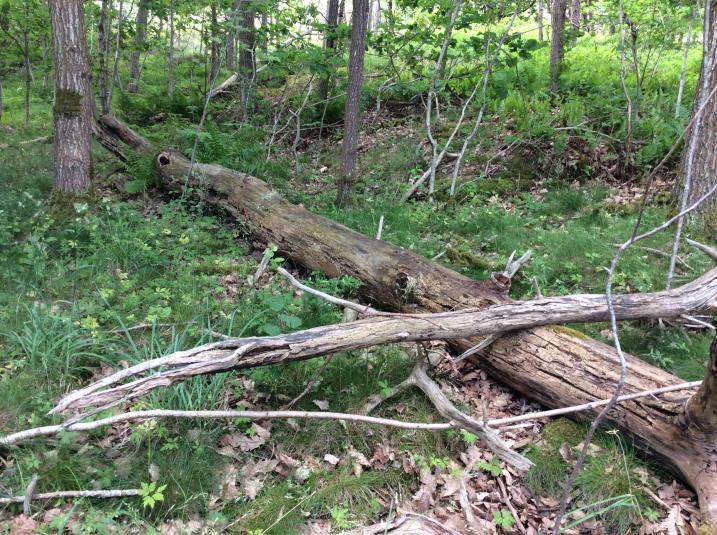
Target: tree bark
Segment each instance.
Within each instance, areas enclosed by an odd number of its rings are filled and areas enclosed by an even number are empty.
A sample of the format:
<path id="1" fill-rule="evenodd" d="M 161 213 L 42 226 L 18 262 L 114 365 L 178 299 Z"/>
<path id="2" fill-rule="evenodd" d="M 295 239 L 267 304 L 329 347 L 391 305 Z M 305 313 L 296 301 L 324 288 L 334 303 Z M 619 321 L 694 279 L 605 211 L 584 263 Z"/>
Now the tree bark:
<path id="1" fill-rule="evenodd" d="M 99 71 L 98 75 L 99 89 L 99 96 L 102 113 L 105 114 L 109 113 L 108 98 L 108 65 L 109 43 L 109 0 L 102 0 L 101 4 L 99 21 L 98 22 L 98 49 Z"/>
<path id="2" fill-rule="evenodd" d="M 537 14 L 538 41 L 542 42 L 544 39 L 544 20 L 543 22 L 544 11 L 543 0 L 537 0 L 536 6 Z"/>
<path id="3" fill-rule="evenodd" d="M 32 78 L 32 74 L 30 61 L 29 40 L 29 30 L 28 26 L 30 23 L 29 4 L 28 0 L 25 0 L 24 4 L 25 12 L 25 25 L 22 32 L 23 38 L 23 53 L 25 73 L 24 113 L 24 125 L 27 129 L 30 124 L 30 91 Z"/>
<path id="4" fill-rule="evenodd" d="M 242 24 L 239 34 L 239 47 L 240 101 L 244 120 L 247 117 L 250 109 L 250 98 L 251 88 L 256 76 L 256 68 L 255 53 L 256 41 L 255 18 L 255 12 L 254 8 L 251 4 L 251 0 L 243 0 L 241 8 L 242 18 Z"/>
<path id="5" fill-rule="evenodd" d="M 170 0 L 169 9 L 169 24 L 170 28 L 169 35 L 169 41 L 167 63 L 167 67 L 168 77 L 167 81 L 168 85 L 168 95 L 173 95 L 175 87 L 175 83 L 173 74 L 174 70 L 174 52 L 175 30 L 174 16 L 175 14 L 175 0 Z"/>
<path id="6" fill-rule="evenodd" d="M 227 67 L 230 71 L 234 71 L 236 68 L 236 51 L 237 33 L 239 18 L 239 13 L 242 0 L 234 0 L 231 9 L 230 26 L 227 33 L 226 54 L 226 63 Z"/>
<path id="7" fill-rule="evenodd" d="M 127 91 L 134 94 L 138 88 L 138 84 L 141 72 L 140 63 L 141 53 L 145 43 L 147 31 L 147 26 L 150 0 L 140 0 L 135 21 L 136 26 L 135 31 L 135 36 L 134 49 L 131 55 L 130 62 L 130 80 L 127 87 Z"/>
<path id="8" fill-rule="evenodd" d="M 210 11 L 211 16 L 210 25 L 211 57 L 211 68 L 210 70 L 209 85 L 210 87 L 218 75 L 220 66 L 219 30 L 217 14 L 217 8 L 215 3 L 212 3 Z"/>
<path id="9" fill-rule="evenodd" d="M 82 0 L 49 0 L 49 8 L 53 39 L 53 52 L 55 71 L 54 134 L 54 187 L 60 191 L 77 193 L 88 189 L 90 185 L 91 153 L 91 105 L 90 74 L 85 33 L 83 4 Z"/>
<path id="10" fill-rule="evenodd" d="M 489 281 L 475 281 L 398 247 L 362 235 L 286 201 L 259 179 L 214 165 L 195 164 L 194 171 L 197 182 L 212 193 L 208 199 L 251 226 L 256 237 L 266 243 L 274 243 L 286 255 L 309 269 L 322 271 L 329 276 L 349 275 L 362 281 L 361 295 L 367 301 L 387 309 L 408 313 L 449 311 L 475 308 L 489 314 L 512 302 L 499 276 Z M 481 352 L 479 366 L 503 384 L 551 409 L 577 405 L 611 397 L 621 373 L 614 349 L 568 328 L 548 326 L 508 333 Z M 608 416 L 606 423 L 618 429 L 644 451 L 657 458 L 691 485 L 698 494 L 705 522 L 717 516 L 717 455 L 714 430 L 717 383 L 714 345 L 706 382 L 684 412 L 684 395 L 671 394 L 659 399 L 645 398 L 620 404 Z M 629 372 L 624 392 L 629 394 L 663 387 L 681 382 L 678 378 L 627 354 Z M 157 172 L 167 186 L 185 182 L 190 163 L 188 159 L 175 151 L 164 151 L 157 158 Z M 404 340 L 423 335 L 421 329 L 433 329 L 433 337 L 448 336 L 448 324 L 411 325 L 400 329 Z M 628 296 L 624 304 L 636 299 L 627 309 L 638 318 L 653 303 L 662 299 L 653 297 Z M 133 135 L 122 138 L 138 150 L 150 153 L 148 142 L 128 129 L 114 127 L 110 137 L 122 137 L 125 129 Z M 493 317 L 482 332 L 475 320 L 482 316 L 474 316 L 464 325 L 473 332 L 486 333 L 497 327 Z M 461 352 L 473 347 L 481 340 L 452 338 L 451 345 Z M 365 337 L 380 336 L 378 325 L 386 327 L 388 318 L 377 318 Z M 600 296 L 591 296 L 590 303 L 576 308 L 583 311 L 605 306 Z M 695 291 L 714 286 L 702 279 L 691 284 Z M 281 360 L 302 352 L 279 350 Z M 556 301 L 546 299 L 534 302 L 538 308 Z M 517 321 L 516 309 L 510 309 L 505 316 Z M 594 417 L 599 408 L 579 417 Z M 231 354 L 215 353 L 215 358 L 224 358 Z M 541 322 L 540 313 L 529 322 Z M 562 321 L 574 321 L 576 317 L 563 317 Z M 265 359 L 252 365 L 267 363 Z M 112 124 L 122 124 L 111 118 Z M 587 320 L 599 320 L 604 315 Z M 369 341 L 361 336 L 362 344 Z"/>
<path id="11" fill-rule="evenodd" d="M 344 127 L 342 147 L 342 157 L 341 176 L 338 182 L 336 205 L 345 207 L 349 202 L 353 191 L 357 159 L 358 137 L 361 120 L 360 116 L 361 92 L 364 66 L 365 42 L 369 10 L 369 0 L 353 0 L 352 25 L 352 30 L 348 71 L 348 82 L 344 118 Z"/>
<path id="12" fill-rule="evenodd" d="M 121 82 L 119 79 L 119 71 L 120 53 L 122 49 L 122 34 L 123 16 L 124 0 L 119 0 L 117 27 L 117 31 L 115 43 L 115 51 L 112 70 L 112 75 L 109 84 L 109 89 L 107 97 L 107 109 L 109 110 L 112 104 L 115 84 L 120 85 L 120 91 L 121 89 Z"/>
<path id="13" fill-rule="evenodd" d="M 324 38 L 324 50 L 332 56 L 336 48 L 336 44 L 335 33 L 338 22 L 339 0 L 329 0 L 328 4 L 327 21 L 327 25 Z M 319 81 L 319 85 L 318 92 L 321 101 L 326 100 L 328 97 L 331 75 L 328 74 Z"/>
<path id="14" fill-rule="evenodd" d="M 570 19 L 573 30 L 577 31 L 580 29 L 581 15 L 581 5 L 580 0 L 572 0 L 570 15 Z"/>
<path id="15" fill-rule="evenodd" d="M 553 0 L 551 11 L 551 21 L 552 33 L 550 57 L 550 89 L 554 94 L 559 90 L 558 82 L 563 60 L 564 50 L 564 32 L 566 17 L 566 0 Z"/>
<path id="16" fill-rule="evenodd" d="M 682 198 L 687 198 L 687 206 L 706 193 L 717 182 L 717 152 L 714 148 L 717 144 L 717 99 L 714 95 L 705 105 L 705 109 L 693 124 L 686 138 L 688 142 L 685 148 L 681 165 L 681 176 L 685 178 L 690 177 L 691 181 L 687 184 L 682 193 Z M 693 115 L 699 109 L 700 105 L 717 85 L 717 33 L 715 29 L 715 17 L 717 13 L 717 0 L 710 0 L 705 4 L 704 25 L 703 56 L 701 71 L 693 107 Z M 698 209 L 695 217 L 707 230 L 714 231 L 717 227 L 717 201 L 713 198 Z"/>

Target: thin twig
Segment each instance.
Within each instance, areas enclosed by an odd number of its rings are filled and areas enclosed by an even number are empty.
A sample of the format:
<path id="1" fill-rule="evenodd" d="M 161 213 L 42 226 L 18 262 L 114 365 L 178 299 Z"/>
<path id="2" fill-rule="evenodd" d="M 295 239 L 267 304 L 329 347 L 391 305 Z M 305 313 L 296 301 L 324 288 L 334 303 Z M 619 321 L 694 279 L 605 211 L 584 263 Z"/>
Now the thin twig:
<path id="1" fill-rule="evenodd" d="M 243 418 L 253 420 L 293 418 L 308 419 L 312 418 L 357 421 L 408 429 L 441 430 L 453 429 L 461 425 L 453 422 L 432 424 L 403 422 L 384 418 L 370 417 L 366 415 L 379 404 L 371 401 L 365 405 L 369 410 L 361 410 L 362 414 L 306 411 L 244 411 L 237 410 L 207 411 L 153 410 L 128 412 L 89 422 L 69 423 L 27 429 L 0 438 L 0 445 L 10 445 L 41 436 L 48 436 L 69 431 L 87 431 L 122 422 L 160 418 L 210 419 L 227 418 Z M 511 417 L 482 421 L 485 427 L 498 427 L 511 426 L 516 423 L 538 419 L 544 419 L 577 412 L 587 411 L 606 404 L 610 401 L 606 399 L 569 407 L 525 414 Z M 694 381 L 625 395 L 618 398 L 618 402 L 634 400 L 644 397 L 653 397 L 661 394 L 700 387 L 702 381 Z M 413 373 L 405 381 L 393 388 L 391 393 L 379 399 L 379 403 L 411 386 L 416 386 L 416 377 Z"/>
<path id="2" fill-rule="evenodd" d="M 289 280 L 290 283 L 297 288 L 305 292 L 316 296 L 328 302 L 338 306 L 351 309 L 363 314 L 377 313 L 378 311 L 366 305 L 362 305 L 336 297 L 330 295 L 305 285 L 300 282 L 287 271 L 283 268 L 279 267 L 277 271 Z"/>
<path id="3" fill-rule="evenodd" d="M 458 356 L 453 359 L 453 362 L 457 363 L 471 356 L 488 347 L 503 336 L 504 333 L 493 333 L 488 336 L 478 344 L 467 350 Z"/>
<path id="4" fill-rule="evenodd" d="M 309 392 L 313 386 L 317 384 L 333 357 L 333 354 L 329 354 L 325 359 L 324 363 L 315 375 L 315 377 L 311 380 L 308 383 L 302 392 L 287 404 L 283 408 L 283 410 L 289 410 Z"/>
<path id="5" fill-rule="evenodd" d="M 38 475 L 34 474 L 30 482 L 26 488 L 25 495 L 23 498 L 23 514 L 26 516 L 30 516 L 30 503 L 33 498 L 33 496 L 37 483 L 38 479 Z"/>

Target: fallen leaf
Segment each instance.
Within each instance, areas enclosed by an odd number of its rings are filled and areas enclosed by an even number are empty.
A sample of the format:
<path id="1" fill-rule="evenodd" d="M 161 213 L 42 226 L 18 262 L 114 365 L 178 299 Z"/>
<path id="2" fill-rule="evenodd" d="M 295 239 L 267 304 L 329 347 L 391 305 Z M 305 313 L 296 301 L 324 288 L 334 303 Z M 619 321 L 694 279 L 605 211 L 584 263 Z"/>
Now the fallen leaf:
<path id="1" fill-rule="evenodd" d="M 330 464 L 330 465 L 335 466 L 339 463 L 339 458 L 331 454 L 327 454 L 324 456 L 324 460 Z"/>
<path id="2" fill-rule="evenodd" d="M 32 535 L 36 532 L 37 528 L 37 522 L 31 518 L 24 515 L 19 515 L 13 519 L 11 524 L 12 530 L 13 535 Z"/>
<path id="3" fill-rule="evenodd" d="M 328 401 L 324 400 L 313 400 L 312 402 L 321 409 L 325 411 L 329 409 L 329 405 Z"/>

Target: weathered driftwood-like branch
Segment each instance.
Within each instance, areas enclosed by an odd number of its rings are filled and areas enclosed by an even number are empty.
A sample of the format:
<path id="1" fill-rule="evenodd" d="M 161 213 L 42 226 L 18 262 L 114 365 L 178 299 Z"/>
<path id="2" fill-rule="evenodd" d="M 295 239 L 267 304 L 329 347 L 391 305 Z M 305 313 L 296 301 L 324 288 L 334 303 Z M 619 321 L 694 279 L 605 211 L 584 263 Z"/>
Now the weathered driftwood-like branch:
<path id="1" fill-rule="evenodd" d="M 241 418 L 251 420 L 284 419 L 288 418 L 301 419 L 322 419 L 361 422 L 371 424 L 415 430 L 427 430 L 431 431 L 452 429 L 459 426 L 453 423 L 426 423 L 406 422 L 385 418 L 373 417 L 359 414 L 328 412 L 283 410 L 277 411 L 212 410 L 197 411 L 155 409 L 157 410 L 134 411 L 115 415 L 105 418 L 91 421 L 45 426 L 30 429 L 11 434 L 0 438 L 0 445 L 11 445 L 42 436 L 49 436 L 68 431 L 83 432 L 123 422 L 147 420 L 153 418 L 210 419 L 231 418 Z"/>
<path id="2" fill-rule="evenodd" d="M 429 378 L 426 372 L 425 363 L 419 362 L 414 368 L 411 374 L 413 378 L 412 384 L 422 390 L 440 414 L 452 421 L 456 422 L 462 428 L 472 432 L 479 436 L 488 447 L 500 458 L 521 471 L 528 471 L 533 465 L 530 460 L 514 451 L 501 439 L 496 432 L 488 427 L 485 422 L 480 422 L 465 414 L 456 408 L 442 391 L 436 382 Z"/>
<path id="3" fill-rule="evenodd" d="M 371 317 L 351 323 L 321 327 L 279 336 L 223 340 L 147 361 L 120 371 L 64 397 L 51 412 L 55 413 L 89 406 L 100 407 L 126 399 L 134 399 L 156 388 L 165 387 L 197 375 L 302 360 L 322 355 L 365 348 L 383 344 L 409 341 L 452 340 L 559 323 L 606 321 L 608 317 L 607 306 L 603 295 L 575 295 L 496 305 L 483 310 L 471 310 L 430 314 L 395 314 Z M 717 297 L 717 268 L 694 281 L 669 292 L 615 296 L 615 314 L 621 320 L 674 317 L 709 306 Z M 154 374 L 136 378 L 142 374 L 157 370 Z M 133 379 L 129 383 L 121 384 L 125 379 Z"/>
<path id="4" fill-rule="evenodd" d="M 60 491 L 41 493 L 33 493 L 29 500 L 47 500 L 69 498 L 112 498 L 140 496 L 140 489 L 119 489 L 117 490 L 91 490 L 69 491 Z M 16 503 L 24 503 L 28 497 L 23 495 L 6 498 L 0 497 L 0 505 L 6 505 Z"/>

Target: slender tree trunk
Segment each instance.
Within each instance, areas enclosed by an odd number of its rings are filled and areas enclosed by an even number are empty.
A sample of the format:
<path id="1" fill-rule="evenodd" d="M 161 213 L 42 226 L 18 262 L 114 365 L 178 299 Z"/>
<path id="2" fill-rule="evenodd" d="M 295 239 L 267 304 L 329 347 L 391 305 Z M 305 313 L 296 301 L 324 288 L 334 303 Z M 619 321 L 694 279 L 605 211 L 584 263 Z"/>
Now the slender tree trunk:
<path id="1" fill-rule="evenodd" d="M 339 23 L 346 22 L 345 7 L 345 0 L 339 0 L 339 12 L 338 19 Z"/>
<path id="2" fill-rule="evenodd" d="M 0 77 L 0 121 L 2 120 L 2 116 L 4 111 L 4 92 L 2 82 L 2 77 Z"/>
<path id="3" fill-rule="evenodd" d="M 111 106 L 113 100 L 114 88 L 116 83 L 119 83 L 119 75 L 118 71 L 119 67 L 120 55 L 122 44 L 121 34 L 123 22 L 123 13 L 124 1 L 120 0 L 119 5 L 117 25 L 117 31 L 115 47 L 115 51 L 113 63 L 112 74 L 107 99 L 108 97 L 107 107 L 108 111 Z"/>
<path id="4" fill-rule="evenodd" d="M 328 7 L 326 32 L 324 38 L 324 48 L 327 53 L 333 54 L 336 48 L 335 32 L 338 22 L 339 0 L 329 0 Z M 331 77 L 329 73 L 325 77 L 320 80 L 318 90 L 320 100 L 325 100 L 328 98 L 329 88 Z"/>
<path id="5" fill-rule="evenodd" d="M 240 87 L 240 100 L 244 120 L 248 116 L 250 105 L 250 98 L 251 88 L 256 76 L 255 49 L 256 45 L 255 12 L 250 0 L 244 0 L 242 3 L 242 26 L 239 33 L 239 42 L 240 46 L 239 55 Z"/>
<path id="6" fill-rule="evenodd" d="M 175 6 L 175 0 L 170 0 L 169 9 L 169 24 L 170 28 L 169 35 L 169 40 L 167 64 L 168 80 L 168 95 L 173 95 L 175 86 L 173 73 L 174 65 L 174 40 L 175 26 L 174 22 Z"/>
<path id="7" fill-rule="evenodd" d="M 220 64 L 219 30 L 217 14 L 217 8 L 215 3 L 212 3 L 210 11 L 211 15 L 210 26 L 211 56 L 210 82 L 216 80 L 219 72 Z"/>
<path id="8" fill-rule="evenodd" d="M 127 87 L 128 92 L 133 93 L 138 90 L 138 84 L 140 76 L 140 63 L 141 53 L 145 43 L 147 31 L 147 26 L 150 0 L 139 0 L 138 9 L 135 22 L 136 26 L 135 35 L 134 49 L 131 55 L 130 62 L 130 80 Z"/>
<path id="9" fill-rule="evenodd" d="M 24 125 L 27 129 L 30 124 L 30 95 L 32 76 L 30 60 L 29 39 L 29 28 L 26 26 L 30 23 L 29 4 L 28 0 L 25 0 L 24 4 L 25 12 L 25 26 L 22 33 L 23 37 L 23 50 L 25 73 L 24 115 Z"/>
<path id="10" fill-rule="evenodd" d="M 55 70 L 54 137 L 54 185 L 57 190 L 77 193 L 88 189 L 90 185 L 91 155 L 91 108 L 90 71 L 87 52 L 83 5 L 83 0 L 49 0 L 49 8 L 53 39 L 53 54 Z"/>
<path id="11" fill-rule="evenodd" d="M 268 51 L 268 40 L 269 42 L 268 34 L 265 33 L 261 42 L 261 48 L 264 54 L 266 55 Z M 266 12 L 261 13 L 261 19 L 260 24 L 261 28 L 265 28 L 269 24 L 269 20 Z"/>
<path id="12" fill-rule="evenodd" d="M 564 52 L 564 32 L 566 17 L 566 0 L 553 0 L 551 11 L 551 18 L 552 34 L 550 58 L 550 90 L 555 93 L 559 90 L 558 81 L 562 64 Z"/>
<path id="13" fill-rule="evenodd" d="M 109 34 L 109 0 L 102 0 L 98 25 L 98 49 L 99 71 L 98 75 L 99 89 L 99 96 L 102 113 L 105 114 L 109 113 L 108 102 L 108 66 L 107 66 Z"/>
<path id="14" fill-rule="evenodd" d="M 717 181 L 717 110 L 717 95 L 704 102 L 705 109 L 693 124 L 687 137 L 689 141 L 683 154 L 681 169 L 681 176 L 686 179 L 691 178 L 691 182 L 686 182 L 682 193 L 683 203 L 686 196 L 688 206 L 705 194 Z M 717 0 L 709 0 L 705 6 L 703 56 L 700 78 L 694 102 L 693 115 L 697 110 L 700 102 L 705 101 L 710 93 L 717 87 L 717 33 L 715 29 L 715 17 L 717 13 Z M 697 209 L 696 219 L 710 231 L 717 229 L 717 202 L 714 198 Z"/>
<path id="15" fill-rule="evenodd" d="M 536 10 L 537 10 L 538 39 L 541 43 L 544 39 L 544 23 L 543 19 L 544 15 L 544 9 L 543 0 L 537 0 Z"/>
<path id="16" fill-rule="evenodd" d="M 570 19 L 573 30 L 577 31 L 580 29 L 581 15 L 581 7 L 580 0 L 572 0 L 570 15 Z"/>
<path id="17" fill-rule="evenodd" d="M 228 69 L 232 71 L 236 70 L 236 51 L 237 33 L 239 12 L 242 0 L 234 0 L 231 10 L 231 22 L 230 27 L 227 33 L 226 54 L 226 64 Z"/>
<path id="18" fill-rule="evenodd" d="M 684 90 L 686 74 L 686 69 L 689 50 L 691 42 L 693 27 L 699 8 L 695 6 L 693 6 L 689 25 L 684 47 L 682 64 L 675 109 L 675 117 L 678 118 L 680 111 L 682 98 Z"/>
<path id="19" fill-rule="evenodd" d="M 348 71 L 348 83 L 344 119 L 344 132 L 342 146 L 342 158 L 341 175 L 338 185 L 336 204 L 341 207 L 347 205 L 352 193 L 357 160 L 358 137 L 360 125 L 360 105 L 364 63 L 365 41 L 367 30 L 369 4 L 368 0 L 353 0 L 351 44 Z"/>

